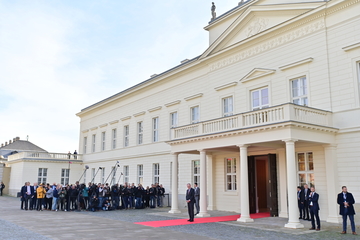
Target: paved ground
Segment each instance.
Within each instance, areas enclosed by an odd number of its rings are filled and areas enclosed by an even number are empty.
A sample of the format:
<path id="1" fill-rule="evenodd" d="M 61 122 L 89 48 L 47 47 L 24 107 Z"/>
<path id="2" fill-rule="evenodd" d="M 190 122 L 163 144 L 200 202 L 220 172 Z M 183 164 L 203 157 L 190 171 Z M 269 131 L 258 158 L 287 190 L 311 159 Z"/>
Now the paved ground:
<path id="1" fill-rule="evenodd" d="M 349 234 L 343 235 L 340 234 L 341 229 L 339 224 L 331 224 L 322 222 L 322 231 L 316 232 L 307 230 L 310 226 L 310 222 L 304 221 L 305 229 L 287 229 L 283 227 L 287 219 L 277 218 L 272 218 L 256 219 L 254 223 L 246 223 L 232 222 L 199 224 L 180 226 L 175 226 L 159 228 L 155 228 L 134 224 L 134 222 L 163 220 L 168 219 L 187 218 L 186 212 L 174 215 L 167 214 L 168 208 L 147 209 L 139 210 L 127 210 L 103 212 L 55 212 L 45 211 L 41 212 L 20 210 L 20 204 L 19 199 L 8 197 L 0 197 L 0 239 L 28 240 L 37 239 L 41 240 L 50 239 L 130 239 L 134 240 L 159 239 L 203 240 L 208 239 L 219 239 L 223 240 L 240 239 L 266 239 L 275 240 L 290 239 L 294 240 L 303 239 L 309 239 L 313 240 L 320 239 L 360 239 L 360 237 Z M 217 211 L 212 211 L 211 216 L 233 215 L 235 213 L 229 213 Z"/>

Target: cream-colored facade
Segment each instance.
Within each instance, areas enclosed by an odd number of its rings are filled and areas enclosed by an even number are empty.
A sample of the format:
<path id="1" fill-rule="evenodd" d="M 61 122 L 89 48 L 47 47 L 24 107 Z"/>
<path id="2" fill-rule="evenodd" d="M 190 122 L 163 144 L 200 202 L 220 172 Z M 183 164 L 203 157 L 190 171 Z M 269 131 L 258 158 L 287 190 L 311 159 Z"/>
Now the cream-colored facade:
<path id="1" fill-rule="evenodd" d="M 341 186 L 346 185 L 356 198 L 360 199 L 359 177 L 360 137 L 360 34 L 360 0 L 311 1 L 307 0 L 250 0 L 213 20 L 205 28 L 209 33 L 210 46 L 204 53 L 169 70 L 84 109 L 77 114 L 81 119 L 79 148 L 85 164 L 89 165 L 92 176 L 99 167 L 106 168 L 96 177 L 95 182 L 102 182 L 119 160 L 119 169 L 114 177 L 117 182 L 122 171 L 121 183 L 125 181 L 137 183 L 141 182 L 146 186 L 158 180 L 172 196 L 172 214 L 185 205 L 184 196 L 186 182 L 199 181 L 201 189 L 201 216 L 209 216 L 207 210 L 221 210 L 241 212 L 240 222 L 251 222 L 250 212 L 270 211 L 272 215 L 288 218 L 287 228 L 303 228 L 298 219 L 296 187 L 305 183 L 316 185 L 316 190 L 320 195 L 320 219 L 332 222 L 339 222 L 336 194 L 341 191 Z"/>

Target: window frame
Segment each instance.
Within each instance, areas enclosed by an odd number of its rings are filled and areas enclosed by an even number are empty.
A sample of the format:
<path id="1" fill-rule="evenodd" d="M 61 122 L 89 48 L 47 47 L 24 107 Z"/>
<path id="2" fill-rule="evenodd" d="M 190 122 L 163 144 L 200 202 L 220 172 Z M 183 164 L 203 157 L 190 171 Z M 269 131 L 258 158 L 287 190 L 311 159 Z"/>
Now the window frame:
<path id="1" fill-rule="evenodd" d="M 117 141 L 117 128 L 113 128 L 115 129 L 112 129 L 112 149 L 116 149 Z"/>
<path id="2" fill-rule="evenodd" d="M 93 134 L 92 137 L 92 153 L 96 152 L 96 134 Z"/>
<path id="3" fill-rule="evenodd" d="M 153 163 L 153 184 L 158 183 L 160 183 L 160 164 L 158 163 Z"/>
<path id="4" fill-rule="evenodd" d="M 129 125 L 125 125 L 124 128 L 124 147 L 128 147 L 129 145 L 129 134 L 130 128 L 129 130 Z"/>
<path id="5" fill-rule="evenodd" d="M 143 121 L 139 121 L 138 123 L 137 121 L 137 144 L 139 145 L 143 144 Z"/>
<path id="6" fill-rule="evenodd" d="M 38 184 L 45 183 L 46 185 L 47 181 L 47 179 L 48 173 L 47 175 L 48 171 L 48 168 L 38 168 Z"/>
<path id="7" fill-rule="evenodd" d="M 129 183 L 129 165 L 124 165 L 123 168 L 123 173 L 124 177 L 123 179 L 123 183 Z"/>
<path id="8" fill-rule="evenodd" d="M 83 145 L 83 154 L 86 154 L 87 150 L 87 136 L 83 138 L 83 142 L 84 140 Z"/>
<path id="9" fill-rule="evenodd" d="M 191 107 L 190 108 L 190 122 L 191 124 L 195 124 L 200 122 L 200 105 L 196 105 Z M 197 114 L 193 112 L 194 109 L 198 109 L 197 112 Z M 194 118 L 194 116 L 197 116 L 197 119 Z"/>
<path id="10" fill-rule="evenodd" d="M 104 151 L 106 150 L 106 131 L 103 131 L 101 134 L 101 150 Z"/>
<path id="11" fill-rule="evenodd" d="M 102 167 L 101 172 L 101 183 L 104 184 L 105 184 L 105 167 Z"/>
<path id="12" fill-rule="evenodd" d="M 64 185 L 69 184 L 70 169 L 68 168 L 62 168 L 61 171 L 61 178 L 60 176 L 61 182 L 60 180 L 61 185 Z"/>
<path id="13" fill-rule="evenodd" d="M 292 78 L 290 80 L 290 90 L 291 102 L 294 104 L 301 106 L 309 106 L 309 99 L 308 92 L 309 94 L 308 88 L 309 90 L 308 83 L 308 79 L 306 75 L 301 75 L 300 77 Z M 302 91 L 306 93 L 305 94 L 294 97 L 294 88 L 293 84 L 296 80 L 297 81 L 299 82 L 299 86 L 297 88 L 299 94 L 299 91 Z M 301 105 L 294 102 L 296 100 L 300 100 Z M 300 80 L 305 80 L 305 91 L 304 90 L 304 86 L 303 81 Z M 303 99 L 306 99 L 306 103 L 305 104 L 301 104 L 303 103 Z"/>
<path id="14" fill-rule="evenodd" d="M 225 169 L 225 191 L 228 192 L 234 192 L 238 190 L 237 167 L 237 158 L 232 157 L 228 157 L 224 159 Z M 228 172 L 228 161 L 231 161 L 231 166 L 230 164 L 231 172 Z M 229 183 L 228 178 L 229 175 L 231 178 L 231 182 Z M 231 188 L 230 190 L 229 188 L 229 184 L 230 184 Z M 232 170 L 236 169 L 235 170 L 235 171 Z"/>
<path id="15" fill-rule="evenodd" d="M 222 115 L 224 117 L 226 117 L 234 115 L 234 98 L 231 94 L 231 96 L 224 97 L 221 99 Z M 231 109 L 231 111 L 229 111 L 225 112 L 226 104 L 226 99 L 231 99 L 231 105 L 230 103 Z M 226 107 L 229 108 L 229 106 Z"/>
<path id="16" fill-rule="evenodd" d="M 153 118 L 152 119 L 152 142 L 159 142 L 159 117 L 155 117 Z"/>
<path id="17" fill-rule="evenodd" d="M 176 111 L 172 112 L 170 114 L 170 128 L 176 128 L 178 125 L 178 112 Z M 174 123 L 174 118 L 175 120 L 176 123 Z M 177 117 L 174 117 L 175 116 Z"/>
<path id="18" fill-rule="evenodd" d="M 264 87 L 257 88 L 250 91 L 251 109 L 253 111 L 259 110 L 267 108 L 271 107 L 270 106 L 270 90 L 269 86 L 262 86 Z M 254 102 L 253 93 L 255 92 L 259 92 L 259 105 L 258 107 L 254 107 Z M 263 99 L 262 94 L 262 90 L 264 90 L 267 89 L 267 96 L 268 102 L 269 103 L 265 104 L 262 103 Z"/>
<path id="19" fill-rule="evenodd" d="M 200 160 L 193 160 L 192 163 L 192 180 L 193 180 L 192 184 L 198 183 L 199 187 L 200 185 Z M 195 163 L 199 164 L 196 167 Z"/>
<path id="20" fill-rule="evenodd" d="M 143 164 L 138 164 L 137 167 L 137 181 L 138 179 L 137 183 L 143 185 L 143 176 L 144 168 Z"/>
<path id="21" fill-rule="evenodd" d="M 307 184 L 311 187 L 316 185 L 315 178 L 315 173 L 314 156 L 314 152 L 312 151 L 305 151 L 303 152 L 296 152 L 295 157 L 296 155 L 297 174 L 298 187 L 299 186 L 304 186 L 302 185 Z M 299 156 L 300 154 L 304 154 L 304 162 L 305 170 L 300 170 L 299 163 Z M 300 176 L 301 174 L 305 174 L 305 177 L 306 181 L 304 182 L 301 181 Z M 309 161 L 309 154 L 311 154 L 311 161 Z M 310 170 L 310 166 L 312 165 L 312 170 Z"/>

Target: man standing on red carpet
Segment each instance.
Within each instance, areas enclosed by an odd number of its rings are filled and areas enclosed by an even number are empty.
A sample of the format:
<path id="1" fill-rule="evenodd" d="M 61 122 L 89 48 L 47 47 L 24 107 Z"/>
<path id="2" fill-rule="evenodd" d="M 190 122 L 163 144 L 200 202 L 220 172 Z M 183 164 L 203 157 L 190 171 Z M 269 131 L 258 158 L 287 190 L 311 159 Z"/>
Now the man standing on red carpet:
<path id="1" fill-rule="evenodd" d="M 195 221 L 194 220 L 194 210 L 195 196 L 195 192 L 193 188 L 191 188 L 191 184 L 189 183 L 187 184 L 186 199 L 188 209 L 189 219 L 188 221 L 191 222 Z"/>

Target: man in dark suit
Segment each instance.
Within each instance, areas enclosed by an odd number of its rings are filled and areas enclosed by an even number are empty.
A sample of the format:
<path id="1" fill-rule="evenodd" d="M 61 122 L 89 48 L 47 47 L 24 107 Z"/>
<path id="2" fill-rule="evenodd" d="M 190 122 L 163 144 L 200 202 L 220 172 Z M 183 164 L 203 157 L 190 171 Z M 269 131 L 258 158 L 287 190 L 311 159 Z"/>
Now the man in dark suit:
<path id="1" fill-rule="evenodd" d="M 315 230 L 315 217 L 317 226 L 316 231 L 320 231 L 320 225 L 319 210 L 320 210 L 318 202 L 319 196 L 319 194 L 315 192 L 315 188 L 313 187 L 311 187 L 311 192 L 308 199 L 309 203 L 310 213 L 311 217 L 311 221 L 312 227 L 311 226 L 310 230 Z"/>
<path id="2" fill-rule="evenodd" d="M 304 220 L 306 220 L 310 221 L 309 214 L 309 203 L 308 198 L 310 193 L 310 189 L 309 189 L 307 184 L 305 184 L 304 187 L 301 192 L 301 198 L 303 198 L 304 199 L 303 204 L 303 212 L 302 216 Z"/>
<path id="3" fill-rule="evenodd" d="M 195 192 L 193 188 L 191 188 L 191 184 L 189 183 L 187 184 L 186 199 L 188 209 L 189 219 L 188 221 L 191 222 L 195 221 L 194 220 L 194 210 L 195 196 Z"/>
<path id="4" fill-rule="evenodd" d="M 24 202 L 25 206 L 24 205 L 26 211 L 27 210 L 29 209 L 29 205 L 32 195 L 33 197 L 34 192 L 33 188 L 30 186 L 30 182 L 26 182 L 24 186 L 21 189 L 21 196 Z M 30 207 L 31 209 L 31 206 Z"/>
<path id="5" fill-rule="evenodd" d="M 197 211 L 196 211 L 195 215 L 199 214 L 200 208 L 199 202 L 200 200 L 200 188 L 199 188 L 197 183 L 194 183 L 195 200 L 195 206 Z"/>
<path id="6" fill-rule="evenodd" d="M 347 192 L 347 188 L 348 187 L 344 186 L 342 188 L 342 192 L 338 194 L 337 201 L 340 207 L 340 215 L 342 215 L 343 219 L 343 229 L 342 234 L 346 234 L 347 226 L 347 216 L 349 216 L 350 221 L 353 235 L 357 235 L 355 225 L 354 219 L 355 211 L 353 205 L 355 202 L 353 195 L 351 193 Z"/>
<path id="7" fill-rule="evenodd" d="M 305 215 L 303 215 L 304 211 L 304 195 L 300 193 L 302 193 L 301 187 L 299 186 L 298 185 L 297 190 L 298 203 L 299 213 L 299 219 L 305 218 Z"/>

